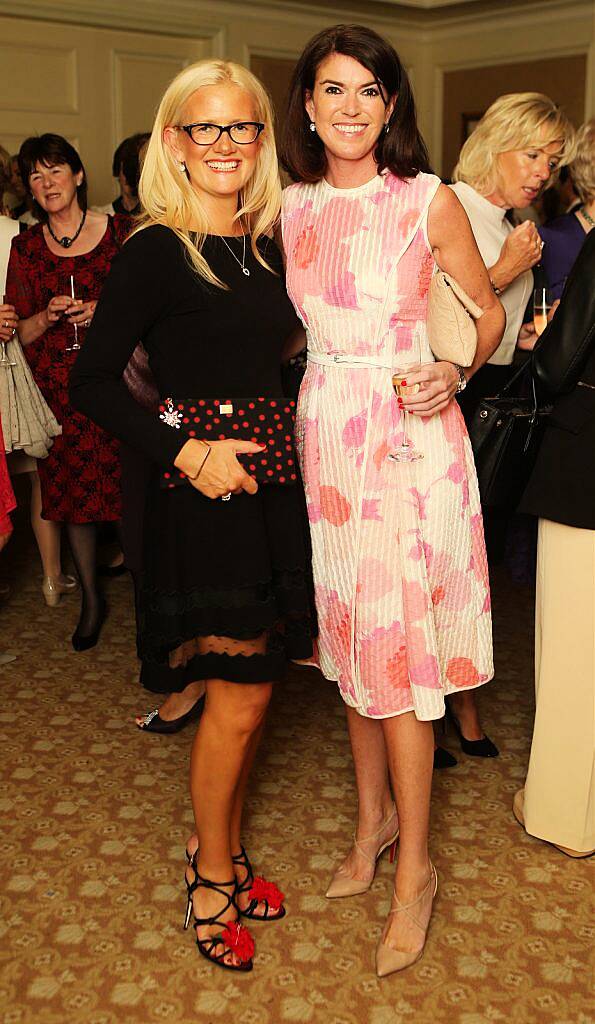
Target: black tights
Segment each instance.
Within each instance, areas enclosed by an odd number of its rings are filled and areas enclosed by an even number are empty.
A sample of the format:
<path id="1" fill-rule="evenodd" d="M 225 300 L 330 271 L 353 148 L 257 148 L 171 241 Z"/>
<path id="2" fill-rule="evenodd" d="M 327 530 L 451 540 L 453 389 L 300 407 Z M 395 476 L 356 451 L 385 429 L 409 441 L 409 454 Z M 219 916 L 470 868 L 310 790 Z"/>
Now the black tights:
<path id="1" fill-rule="evenodd" d="M 102 599 L 97 588 L 96 563 L 97 531 L 97 524 L 93 523 L 77 524 L 67 523 L 67 533 L 71 551 L 81 588 L 81 610 L 79 622 L 77 629 L 80 635 L 85 636 L 92 634 L 97 627 L 102 609 Z"/>

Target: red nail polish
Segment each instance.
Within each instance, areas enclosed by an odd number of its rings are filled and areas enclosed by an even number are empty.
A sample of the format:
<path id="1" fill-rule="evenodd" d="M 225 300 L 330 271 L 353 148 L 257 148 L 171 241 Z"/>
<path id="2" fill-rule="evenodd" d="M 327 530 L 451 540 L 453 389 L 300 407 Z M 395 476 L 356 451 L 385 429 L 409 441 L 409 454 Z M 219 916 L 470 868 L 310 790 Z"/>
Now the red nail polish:
<path id="1" fill-rule="evenodd" d="M 401 383 L 402 386 L 407 386 L 407 382 L 406 380 L 402 380 Z"/>

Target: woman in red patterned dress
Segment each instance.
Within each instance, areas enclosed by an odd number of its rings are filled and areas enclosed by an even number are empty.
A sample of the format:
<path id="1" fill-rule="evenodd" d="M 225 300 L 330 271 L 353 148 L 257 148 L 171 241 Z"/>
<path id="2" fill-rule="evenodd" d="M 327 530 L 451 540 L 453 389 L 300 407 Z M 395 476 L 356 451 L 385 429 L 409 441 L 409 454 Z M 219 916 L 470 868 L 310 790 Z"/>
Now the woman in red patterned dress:
<path id="1" fill-rule="evenodd" d="M 95 645 L 105 614 L 105 604 L 97 589 L 95 556 L 97 523 L 120 520 L 119 444 L 88 419 L 73 409 L 68 400 L 68 384 L 71 367 L 93 316 L 104 279 L 129 225 L 126 218 L 110 217 L 87 210 L 87 188 L 84 168 L 76 150 L 61 136 L 47 134 L 25 140 L 18 155 L 22 177 L 32 195 L 40 223 L 13 240 L 7 278 L 7 300 L 15 306 L 19 318 L 18 333 L 36 381 L 64 432 L 56 439 L 47 459 L 39 462 L 43 519 L 65 524 L 82 591 L 81 616 L 72 640 L 74 650 L 84 650 Z"/>

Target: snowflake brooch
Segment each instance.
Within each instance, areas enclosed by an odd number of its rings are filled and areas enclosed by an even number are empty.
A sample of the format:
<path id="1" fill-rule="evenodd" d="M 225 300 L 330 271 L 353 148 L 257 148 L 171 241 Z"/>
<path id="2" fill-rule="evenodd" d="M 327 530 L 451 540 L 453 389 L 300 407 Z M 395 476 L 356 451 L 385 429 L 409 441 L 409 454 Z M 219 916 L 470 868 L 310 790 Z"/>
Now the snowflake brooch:
<path id="1" fill-rule="evenodd" d="M 180 424 L 183 418 L 183 416 L 181 412 L 174 409 L 173 403 L 171 397 L 166 400 L 166 405 L 160 413 L 159 418 L 169 426 L 180 430 Z"/>

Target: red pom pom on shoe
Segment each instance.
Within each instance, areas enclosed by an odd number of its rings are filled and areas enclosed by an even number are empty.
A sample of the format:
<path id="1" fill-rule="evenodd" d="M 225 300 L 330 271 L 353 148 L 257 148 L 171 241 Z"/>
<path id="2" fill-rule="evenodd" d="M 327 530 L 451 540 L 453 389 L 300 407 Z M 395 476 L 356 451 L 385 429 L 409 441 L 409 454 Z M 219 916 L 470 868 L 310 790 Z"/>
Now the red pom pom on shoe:
<path id="1" fill-rule="evenodd" d="M 248 894 L 249 898 L 259 901 L 268 901 L 270 908 L 275 910 L 279 909 L 284 900 L 285 896 L 274 883 L 270 882 L 259 876 L 255 876 L 252 886 Z"/>
<path id="2" fill-rule="evenodd" d="M 229 921 L 222 932 L 221 937 L 226 946 L 235 954 L 242 963 L 247 962 L 252 959 L 255 949 L 255 943 L 248 929 L 237 921 Z"/>

